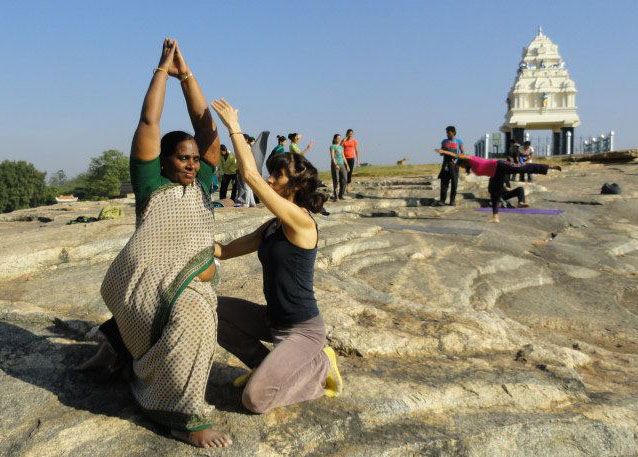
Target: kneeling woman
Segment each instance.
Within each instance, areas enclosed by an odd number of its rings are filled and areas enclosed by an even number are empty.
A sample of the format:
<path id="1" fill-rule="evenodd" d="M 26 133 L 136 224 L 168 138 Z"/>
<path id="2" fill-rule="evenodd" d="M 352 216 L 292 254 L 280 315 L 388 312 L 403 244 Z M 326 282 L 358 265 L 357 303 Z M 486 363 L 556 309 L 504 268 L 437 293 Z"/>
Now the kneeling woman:
<path id="1" fill-rule="evenodd" d="M 205 401 L 205 392 L 216 346 L 214 336 L 216 329 L 216 296 L 209 282 L 215 273 L 214 266 L 213 207 L 210 194 L 213 181 L 213 168 L 219 161 L 220 147 L 215 125 L 198 83 L 188 68 L 175 41 L 165 40 L 160 63 L 153 76 L 143 104 L 141 116 L 133 139 L 131 153 L 131 177 L 136 199 L 136 228 L 131 238 L 109 267 L 101 288 L 102 297 L 116 320 L 109 326 L 120 332 L 125 349 L 132 357 L 133 376 L 131 390 L 137 402 L 146 414 L 158 422 L 171 428 L 176 437 L 199 447 L 224 447 L 232 443 L 230 437 L 212 429 L 212 406 Z M 183 132 L 170 132 L 160 139 L 160 121 L 168 76 L 179 77 L 195 132 L 195 137 Z"/>
<path id="2" fill-rule="evenodd" d="M 518 196 L 520 206 L 524 203 L 524 191 L 521 187 L 509 192 L 505 190 L 505 183 L 508 181 L 509 175 L 528 173 L 529 175 L 534 174 L 547 174 L 548 170 L 552 169 L 561 171 L 561 167 L 557 165 L 549 165 L 534 163 L 527 163 L 523 165 L 513 164 L 502 160 L 486 159 L 475 156 L 454 153 L 440 149 L 435 149 L 439 154 L 451 156 L 457 158 L 460 166 L 465 167 L 468 173 L 471 171 L 478 176 L 487 176 L 490 178 L 488 184 L 488 191 L 490 195 L 492 210 L 492 222 L 499 222 L 498 210 L 500 202 L 502 198 L 510 198 L 513 196 Z"/>
<path id="3" fill-rule="evenodd" d="M 318 236 L 317 226 L 309 212 L 320 212 L 327 197 L 317 191 L 319 180 L 316 168 L 299 153 L 276 154 L 269 163 L 270 177 L 265 181 L 257 169 L 254 159 L 241 131 L 236 110 L 222 99 L 211 104 L 229 130 L 238 161 L 239 170 L 245 181 L 275 217 L 250 234 L 235 240 L 226 245 L 216 243 L 214 255 L 222 260 L 240 256 L 257 251 L 263 267 L 263 284 L 266 306 L 235 298 L 220 297 L 218 305 L 218 342 L 252 369 L 242 396 L 242 403 L 250 412 L 263 413 L 277 407 L 314 399 L 324 395 L 335 396 L 341 392 L 341 380 L 337 367 L 334 351 L 326 346 L 325 329 L 313 291 L 314 264 L 317 252 Z M 274 348 L 271 352 L 261 341 L 274 342 Z"/>

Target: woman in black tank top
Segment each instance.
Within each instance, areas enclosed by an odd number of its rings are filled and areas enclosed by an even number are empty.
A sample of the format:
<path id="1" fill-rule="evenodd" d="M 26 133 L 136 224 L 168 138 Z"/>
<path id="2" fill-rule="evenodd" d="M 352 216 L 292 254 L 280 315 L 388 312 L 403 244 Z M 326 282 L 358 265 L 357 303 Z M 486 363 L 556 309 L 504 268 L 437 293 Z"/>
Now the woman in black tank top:
<path id="1" fill-rule="evenodd" d="M 326 346 L 325 329 L 314 294 L 313 279 L 318 240 L 318 228 L 309 212 L 317 213 L 322 210 L 327 197 L 317 191 L 319 181 L 317 169 L 299 153 L 276 154 L 267 164 L 270 177 L 265 181 L 257 169 L 253 155 L 241 132 L 236 110 L 222 99 L 213 102 L 212 106 L 228 129 L 235 150 L 241 176 L 263 203 L 276 217 L 262 225 L 254 232 L 224 245 L 215 243 L 215 256 L 222 260 L 256 252 L 263 267 L 263 287 L 266 306 L 233 297 L 218 297 L 218 343 L 245 363 L 252 371 L 234 381 L 237 386 L 245 385 L 242 397 L 243 406 L 254 412 L 263 413 L 273 408 L 325 396 L 338 396 L 342 389 L 342 381 L 338 371 L 334 351 Z M 271 352 L 262 341 L 274 342 L 274 348 Z"/>

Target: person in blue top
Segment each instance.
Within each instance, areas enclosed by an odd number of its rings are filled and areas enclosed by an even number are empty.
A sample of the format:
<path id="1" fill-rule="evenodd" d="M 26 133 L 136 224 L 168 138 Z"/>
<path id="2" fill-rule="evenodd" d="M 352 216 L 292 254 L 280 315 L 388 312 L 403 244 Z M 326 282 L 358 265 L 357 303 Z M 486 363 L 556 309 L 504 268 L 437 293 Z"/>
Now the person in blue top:
<path id="1" fill-rule="evenodd" d="M 273 149 L 266 160 L 266 166 L 267 170 L 271 170 L 269 165 L 272 161 L 275 156 L 279 154 L 283 154 L 287 151 L 285 149 L 285 145 L 287 138 L 282 135 L 278 135 L 277 138 L 278 142 L 277 146 Z"/>
<path id="2" fill-rule="evenodd" d="M 438 178 L 441 181 L 440 186 L 440 199 L 438 203 L 441 206 L 445 204 L 448 188 L 450 188 L 450 205 L 455 207 L 455 200 L 458 182 L 459 168 L 457 161 L 454 157 L 444 155 L 442 165 Z M 441 149 L 450 152 L 458 154 L 464 154 L 464 149 L 463 141 L 456 136 L 456 128 L 453 126 L 446 126 L 446 137 L 441 143 Z"/>

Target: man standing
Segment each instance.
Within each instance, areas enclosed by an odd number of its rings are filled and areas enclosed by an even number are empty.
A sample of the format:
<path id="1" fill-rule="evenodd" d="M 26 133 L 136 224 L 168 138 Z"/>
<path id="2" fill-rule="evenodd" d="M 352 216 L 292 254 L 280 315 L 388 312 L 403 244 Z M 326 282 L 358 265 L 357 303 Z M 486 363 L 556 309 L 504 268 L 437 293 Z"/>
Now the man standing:
<path id="1" fill-rule="evenodd" d="M 228 186 L 232 181 L 231 199 L 234 201 L 236 197 L 237 187 L 237 164 L 235 156 L 228 151 L 226 146 L 222 144 L 220 148 L 221 153 L 219 166 L 222 176 L 220 188 L 220 200 L 226 199 Z"/>
<path id="2" fill-rule="evenodd" d="M 437 205 L 443 206 L 447 197 L 447 192 L 451 183 L 450 196 L 450 205 L 455 207 L 455 202 L 458 180 L 459 169 L 456 158 L 444 155 L 442 166 L 438 178 L 441 181 L 440 186 L 440 199 Z M 464 154 L 464 147 L 463 142 L 460 138 L 456 137 L 456 130 L 454 126 L 448 126 L 446 129 L 446 136 L 448 137 L 441 142 L 441 149 L 457 154 Z"/>

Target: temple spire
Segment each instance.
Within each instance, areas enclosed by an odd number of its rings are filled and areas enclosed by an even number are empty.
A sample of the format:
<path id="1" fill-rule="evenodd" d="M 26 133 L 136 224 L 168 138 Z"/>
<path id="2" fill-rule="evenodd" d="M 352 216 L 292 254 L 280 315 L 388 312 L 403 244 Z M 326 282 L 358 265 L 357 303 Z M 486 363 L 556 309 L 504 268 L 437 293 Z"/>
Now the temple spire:
<path id="1" fill-rule="evenodd" d="M 538 35 L 542 36 L 543 35 L 543 31 L 542 26 L 539 25 L 538 30 Z"/>

